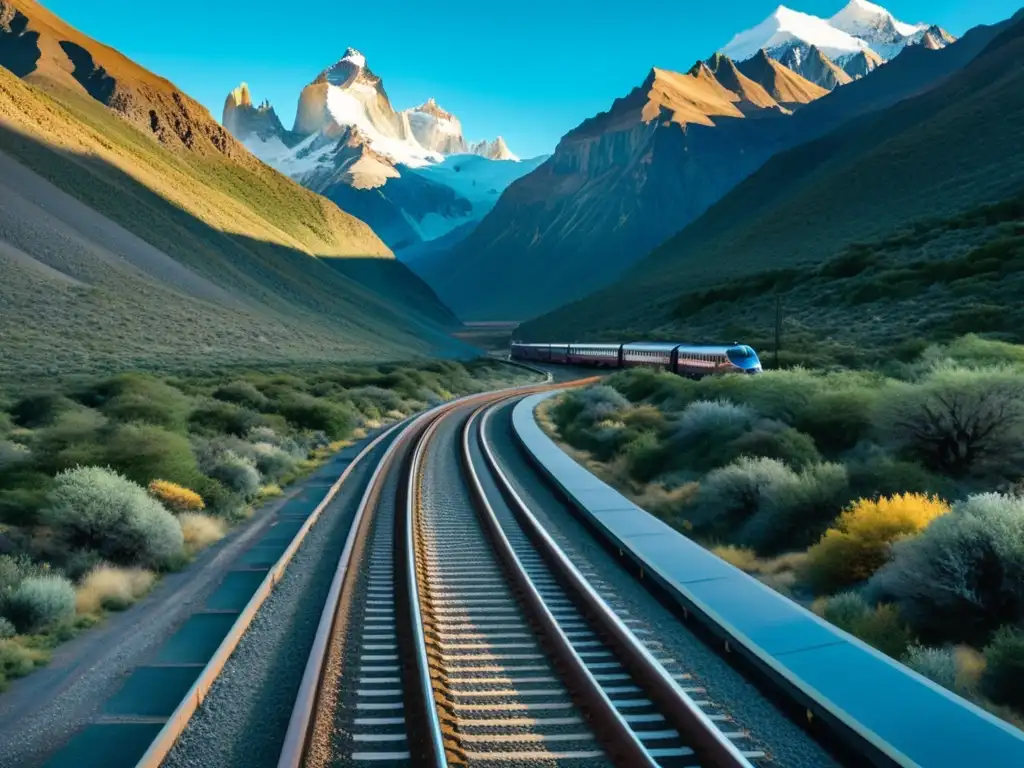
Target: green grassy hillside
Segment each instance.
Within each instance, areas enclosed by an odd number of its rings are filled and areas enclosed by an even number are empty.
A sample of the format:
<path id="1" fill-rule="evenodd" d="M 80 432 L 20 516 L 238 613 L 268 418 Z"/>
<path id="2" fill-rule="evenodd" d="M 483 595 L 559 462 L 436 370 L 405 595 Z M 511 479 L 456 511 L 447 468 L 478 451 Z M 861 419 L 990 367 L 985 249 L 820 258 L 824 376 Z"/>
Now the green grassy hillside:
<path id="1" fill-rule="evenodd" d="M 23 70 L 24 81 L 0 66 L 0 191 L 6 203 L 0 211 L 0 376 L 8 381 L 127 368 L 178 370 L 238 363 L 396 359 L 410 356 L 466 354 L 469 348 L 447 336 L 454 318 L 422 282 L 398 262 L 365 224 L 257 161 L 218 126 L 203 109 L 168 83 L 64 26 L 37 5 L 17 0 L 13 24 L 0 25 L 0 63 L 17 71 L 17 55 L 27 40 L 42 51 L 73 39 L 79 47 L 91 46 L 124 95 L 112 110 L 97 94 L 83 90 L 59 68 Z M 135 118 L 140 105 L 152 105 L 157 129 L 148 133 Z M 339 270 L 331 261 L 351 258 L 358 262 Z M 158 130 L 165 123 L 175 125 L 175 132 Z"/>
<path id="2" fill-rule="evenodd" d="M 1024 121 L 1024 23 L 1020 20 L 992 42 L 979 57 L 935 89 L 850 124 L 818 140 L 778 155 L 699 219 L 655 251 L 617 285 L 526 325 L 519 334 L 531 338 L 670 335 L 696 339 L 768 338 L 773 327 L 775 294 L 781 292 L 791 341 L 805 345 L 815 340 L 829 346 L 887 345 L 905 340 L 907 335 L 985 330 L 1020 339 L 1013 317 L 1019 294 L 1020 211 L 1013 199 L 1024 186 L 1024 155 L 1020 150 L 1020 126 Z M 1006 205 L 979 210 L 977 206 L 1006 200 Z"/>

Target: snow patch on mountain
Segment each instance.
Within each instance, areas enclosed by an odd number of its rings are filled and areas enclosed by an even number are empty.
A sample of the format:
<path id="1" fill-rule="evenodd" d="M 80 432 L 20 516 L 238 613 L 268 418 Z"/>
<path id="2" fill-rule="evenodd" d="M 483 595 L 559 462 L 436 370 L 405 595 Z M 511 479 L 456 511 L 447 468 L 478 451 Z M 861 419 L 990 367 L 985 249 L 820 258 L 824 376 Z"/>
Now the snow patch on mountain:
<path id="1" fill-rule="evenodd" d="M 394 162 L 416 167 L 443 160 L 443 156 L 426 148 L 415 139 L 410 128 L 408 132 L 402 131 L 403 123 L 407 124 L 408 118 L 404 121 L 399 115 L 392 113 L 389 120 L 383 120 L 367 107 L 368 99 L 376 99 L 377 91 L 368 84 L 356 82 L 345 88 L 329 86 L 326 95 L 326 109 L 334 125 L 327 128 L 328 133 L 344 128 L 355 128 L 364 135 L 373 150 L 388 157 Z"/>
<path id="2" fill-rule="evenodd" d="M 449 156 L 441 163 L 416 169 L 414 172 L 450 187 L 473 205 L 474 213 L 481 215 L 495 205 L 502 191 L 517 179 L 533 170 L 546 160 L 547 156 L 519 161 L 493 161 L 481 156 L 470 154 Z"/>

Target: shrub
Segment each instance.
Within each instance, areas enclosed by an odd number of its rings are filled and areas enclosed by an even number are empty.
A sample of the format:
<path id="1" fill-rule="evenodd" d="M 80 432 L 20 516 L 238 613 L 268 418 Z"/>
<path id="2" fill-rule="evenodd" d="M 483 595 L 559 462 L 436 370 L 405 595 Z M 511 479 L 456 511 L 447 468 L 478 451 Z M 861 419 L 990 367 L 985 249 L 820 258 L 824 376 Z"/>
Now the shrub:
<path id="1" fill-rule="evenodd" d="M 16 403 L 10 410 L 10 415 L 18 426 L 34 429 L 53 424 L 61 414 L 74 409 L 75 405 L 71 400 L 62 395 L 54 393 L 43 393 L 27 396 Z"/>
<path id="2" fill-rule="evenodd" d="M 258 491 L 261 484 L 261 477 L 253 461 L 228 450 L 220 453 L 204 467 L 206 474 L 222 483 L 226 487 L 246 499 L 252 499 Z"/>
<path id="3" fill-rule="evenodd" d="M 112 420 L 123 423 L 140 422 L 175 431 L 184 431 L 191 404 L 190 398 L 174 387 L 158 379 L 144 374 L 129 373 L 119 375 L 100 383 L 84 394 L 83 399 L 90 405 L 97 407 Z"/>
<path id="4" fill-rule="evenodd" d="M 0 639 L 0 691 L 5 687 L 6 680 L 27 675 L 46 661 L 46 653 L 40 650 L 26 647 L 14 640 Z"/>
<path id="5" fill-rule="evenodd" d="M 714 401 L 700 400 L 685 407 L 665 448 L 666 469 L 689 469 L 695 471 L 708 471 L 729 463 L 737 457 L 738 452 L 732 448 L 732 441 L 751 428 L 758 416 L 750 409 L 724 400 Z"/>
<path id="6" fill-rule="evenodd" d="M 0 640 L 4 640 L 12 638 L 17 632 L 16 628 L 10 620 L 0 615 Z"/>
<path id="7" fill-rule="evenodd" d="M 239 380 L 220 386 L 212 395 L 216 399 L 256 410 L 263 410 L 269 405 L 269 399 L 249 381 Z"/>
<path id="8" fill-rule="evenodd" d="M 956 495 L 956 489 L 952 480 L 938 476 L 915 462 L 897 459 L 880 447 L 872 444 L 863 444 L 846 457 L 846 462 L 852 495 L 865 497 L 888 496 L 903 493 L 946 496 Z"/>
<path id="9" fill-rule="evenodd" d="M 782 421 L 788 424 L 795 424 L 799 414 L 803 413 L 812 397 L 826 388 L 827 378 L 800 368 L 769 372 L 755 377 L 741 376 L 730 376 L 710 377 L 700 382 L 701 389 L 710 396 L 724 398 L 747 406 L 762 416 Z"/>
<path id="10" fill-rule="evenodd" d="M 247 512 L 247 506 L 245 500 L 238 494 L 233 492 L 218 480 L 202 475 L 195 486 L 196 490 L 202 497 L 205 503 L 207 513 L 230 521 L 243 519 Z"/>
<path id="11" fill-rule="evenodd" d="M 954 650 L 950 648 L 933 648 L 917 645 L 913 645 L 909 650 L 903 660 L 905 665 L 934 682 L 951 691 L 957 691 L 958 675 L 957 663 Z"/>
<path id="12" fill-rule="evenodd" d="M 257 495 L 257 500 L 262 502 L 269 499 L 281 496 L 284 494 L 283 488 L 276 484 L 269 484 L 261 487 Z"/>
<path id="13" fill-rule="evenodd" d="M 344 439 L 358 423 L 358 417 L 351 407 L 308 395 L 296 394 L 285 400 L 280 406 L 280 413 L 299 428 L 310 430 L 320 430 L 326 433 L 333 439 Z"/>
<path id="14" fill-rule="evenodd" d="M 702 482 L 688 517 L 698 534 L 719 538 L 727 537 L 762 508 L 765 497 L 774 486 L 796 482 L 796 474 L 778 460 L 742 458 L 732 464 L 710 472 Z"/>
<path id="15" fill-rule="evenodd" d="M 888 406 L 880 410 L 879 425 L 897 448 L 935 470 L 957 476 L 972 474 L 1013 479 L 1024 459 L 1024 377 L 1012 368 L 977 370 L 947 367 L 938 369 L 919 385 L 908 385 L 896 390 Z"/>
<path id="16" fill-rule="evenodd" d="M 43 472 L 54 473 L 77 466 L 101 463 L 105 460 L 105 435 L 106 419 L 99 413 L 89 409 L 81 408 L 62 412 L 51 425 L 39 430 L 33 435 L 31 447 L 33 452 L 35 468 Z"/>
<path id="17" fill-rule="evenodd" d="M 650 482 L 665 469 L 667 454 L 665 445 L 654 432 L 642 432 L 623 447 L 622 451 L 626 464 L 627 473 L 633 479 L 642 483 Z"/>
<path id="18" fill-rule="evenodd" d="M 74 587 L 68 579 L 55 573 L 41 576 L 32 576 L 25 579 L 7 594 L 3 597 L 3 613 L 21 633 L 30 633 L 39 631 L 73 615 L 75 608 L 75 594 Z"/>
<path id="19" fill-rule="evenodd" d="M 649 405 L 640 405 L 627 410 L 622 416 L 622 421 L 628 428 L 639 431 L 660 432 L 664 427 L 666 422 L 664 414 L 656 407 Z"/>
<path id="20" fill-rule="evenodd" d="M 884 604 L 872 607 L 858 594 L 851 592 L 845 592 L 830 598 L 817 601 L 812 608 L 827 621 L 844 630 L 893 658 L 898 659 L 904 655 L 913 639 L 911 632 L 902 620 L 896 606 Z"/>
<path id="21" fill-rule="evenodd" d="M 0 473 L 5 473 L 29 462 L 32 457 L 31 452 L 24 446 L 4 440 L 0 440 Z"/>
<path id="22" fill-rule="evenodd" d="M 106 458 L 110 466 L 141 486 L 159 478 L 188 486 L 196 479 L 198 469 L 191 445 L 186 437 L 156 426 L 137 424 L 118 426 L 109 438 L 106 447 Z"/>
<path id="23" fill-rule="evenodd" d="M 680 442 L 697 440 L 711 436 L 726 438 L 740 434 L 752 426 L 757 415 L 754 411 L 745 406 L 735 404 L 725 400 L 712 401 L 697 401 L 686 407 L 677 423 L 674 439 Z"/>
<path id="24" fill-rule="evenodd" d="M 192 431 L 205 434 L 228 434 L 243 437 L 253 429 L 263 424 L 264 418 L 262 414 L 235 404 L 211 400 L 200 404 L 192 412 L 189 417 L 189 426 Z"/>
<path id="25" fill-rule="evenodd" d="M 878 402 L 877 392 L 866 387 L 820 392 L 814 395 L 797 417 L 795 423 L 798 428 L 812 437 L 819 448 L 827 453 L 834 455 L 851 448 L 867 436 L 872 426 L 872 418 Z"/>
<path id="26" fill-rule="evenodd" d="M 186 512 L 197 512 L 203 510 L 205 506 L 203 499 L 198 493 L 175 483 L 163 480 L 152 480 L 148 486 L 148 490 L 151 495 L 169 509 L 177 513 Z"/>
<path id="27" fill-rule="evenodd" d="M 78 612 L 84 614 L 97 613 L 100 609 L 118 611 L 127 608 L 151 589 L 155 581 L 155 574 L 147 570 L 136 568 L 121 568 L 102 563 L 84 575 L 76 594 L 76 607 Z"/>
<path id="28" fill-rule="evenodd" d="M 58 476 L 44 514 L 46 520 L 63 540 L 68 550 L 86 549 L 95 551 L 115 563 L 127 565 L 165 566 L 181 553 L 183 541 L 181 531 L 174 517 L 158 502 L 150 497 L 143 488 L 120 475 L 107 469 L 88 467 L 67 471 Z"/>
<path id="29" fill-rule="evenodd" d="M 905 494 L 876 500 L 860 499 L 845 510 L 817 544 L 809 549 L 804 578 L 815 589 L 822 592 L 830 592 L 851 586 L 869 578 L 888 561 L 893 542 L 922 531 L 934 519 L 950 511 L 948 504 L 940 499 L 916 494 Z"/>
<path id="30" fill-rule="evenodd" d="M 407 407 L 400 395 L 392 391 L 375 386 L 365 386 L 346 391 L 347 395 L 353 402 L 359 411 L 368 415 L 372 415 L 377 418 L 391 411 L 403 411 Z"/>
<path id="31" fill-rule="evenodd" d="M 801 469 L 821 462 L 821 457 L 810 436 L 775 421 L 762 421 L 755 429 L 736 438 L 729 445 L 730 452 L 737 456 L 746 456 L 776 459 L 795 469 Z"/>
<path id="32" fill-rule="evenodd" d="M 1011 627 L 1003 627 L 995 633 L 991 641 L 984 649 L 986 666 L 981 678 L 981 689 L 993 702 L 1013 707 L 1019 711 L 1024 709 L 1024 631 Z"/>
<path id="33" fill-rule="evenodd" d="M 48 486 L 51 480 L 49 476 L 33 472 L 19 473 L 16 483 L 17 487 L 5 489 L 0 489 L 0 523 L 5 523 L 17 526 L 29 526 L 37 523 L 38 512 L 44 506 Z"/>
<path id="34" fill-rule="evenodd" d="M 0 555 L 0 595 L 12 590 L 20 584 L 25 578 L 48 575 L 49 571 L 46 567 L 36 564 L 26 554 L 15 555 Z"/>
<path id="35" fill-rule="evenodd" d="M 1024 620 L 1024 498 L 992 494 L 974 495 L 954 505 L 952 512 L 937 519 L 918 536 L 894 544 L 892 560 L 875 575 L 869 583 L 872 593 L 880 598 L 896 602 L 912 627 L 924 637 L 944 642 L 966 642 L 979 645 L 998 627 Z"/>
<path id="36" fill-rule="evenodd" d="M 221 539 L 226 535 L 226 527 L 223 521 L 206 515 L 188 512 L 179 516 L 178 521 L 183 535 L 186 554 L 192 555 Z"/>
<path id="37" fill-rule="evenodd" d="M 264 479 L 271 481 L 276 481 L 293 472 L 297 465 L 297 459 L 284 450 L 268 443 L 257 443 L 252 446 L 257 470 Z"/>
<path id="38" fill-rule="evenodd" d="M 763 554 L 807 547 L 821 536 L 849 499 L 848 478 L 845 468 L 841 464 L 823 463 L 808 467 L 798 474 L 780 475 L 778 481 L 766 486 L 758 511 L 741 530 L 739 540 Z"/>
<path id="39" fill-rule="evenodd" d="M 561 435 L 570 445 L 594 452 L 602 460 L 608 459 L 638 434 L 635 430 L 627 430 L 624 422 L 618 420 L 619 416 L 630 408 L 629 402 L 612 387 L 598 385 L 567 394 L 550 411 Z"/>

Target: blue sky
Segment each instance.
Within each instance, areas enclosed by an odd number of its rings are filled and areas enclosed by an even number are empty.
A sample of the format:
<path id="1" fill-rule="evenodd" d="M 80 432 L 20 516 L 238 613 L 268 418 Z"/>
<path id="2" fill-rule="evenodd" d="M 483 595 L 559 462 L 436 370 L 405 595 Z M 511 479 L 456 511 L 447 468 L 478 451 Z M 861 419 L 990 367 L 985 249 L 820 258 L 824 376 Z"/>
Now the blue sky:
<path id="1" fill-rule="evenodd" d="M 334 0 L 211 0 L 191 6 L 130 0 L 43 0 L 44 4 L 73 25 L 170 80 L 208 107 L 218 120 L 228 91 L 243 81 L 249 82 L 255 100 L 270 99 L 286 127 L 292 127 L 299 90 L 352 46 L 364 52 L 373 71 L 380 76 L 396 110 L 414 106 L 431 96 L 461 119 L 468 140 L 504 136 L 514 152 L 526 157 L 550 152 L 564 133 L 640 83 L 652 66 L 680 70 L 711 54 L 736 32 L 756 25 L 778 5 L 778 0 L 736 0 L 696 3 L 685 0 L 648 0 L 632 3 L 619 0 L 519 0 L 515 2 L 482 2 L 478 0 L 341 2 Z M 1013 14 L 1022 0 L 893 0 L 883 4 L 903 21 L 938 23 L 957 36 L 976 24 L 996 22 Z M 787 0 L 794 9 L 827 17 L 840 10 L 845 0 Z"/>

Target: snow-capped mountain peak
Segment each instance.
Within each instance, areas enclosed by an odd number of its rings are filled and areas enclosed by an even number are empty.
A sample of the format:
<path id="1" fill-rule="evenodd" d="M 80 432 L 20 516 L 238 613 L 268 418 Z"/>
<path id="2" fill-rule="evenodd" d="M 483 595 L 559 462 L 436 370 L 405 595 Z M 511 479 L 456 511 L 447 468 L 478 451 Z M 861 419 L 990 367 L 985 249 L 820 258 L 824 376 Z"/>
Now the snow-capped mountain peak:
<path id="1" fill-rule="evenodd" d="M 868 47 L 867 43 L 833 26 L 827 20 L 780 5 L 770 16 L 757 26 L 736 35 L 720 52 L 737 62 L 752 58 L 762 48 L 775 59 L 795 44 L 808 48 L 813 45 L 831 58 L 838 59 L 853 55 Z"/>
<path id="2" fill-rule="evenodd" d="M 354 48 L 348 47 L 345 53 L 341 60 L 359 68 L 364 68 L 366 65 L 366 60 L 364 55 Z"/>
<path id="3" fill-rule="evenodd" d="M 430 150 L 445 155 L 466 153 L 467 149 L 460 121 L 451 113 L 446 111 L 431 97 L 428 101 L 417 107 L 407 110 L 403 114 L 409 123 L 412 134 L 418 143 Z"/>
<path id="4" fill-rule="evenodd" d="M 893 30 L 901 36 L 907 37 L 927 28 L 928 24 L 909 24 L 899 21 L 889 11 L 882 7 L 866 0 L 851 0 L 845 7 L 828 20 L 831 25 L 850 34 L 867 39 L 873 32 Z"/>
<path id="5" fill-rule="evenodd" d="M 941 47 L 955 40 L 948 33 L 926 24 L 908 24 L 898 20 L 886 9 L 867 0 L 852 0 L 828 20 L 780 6 L 759 25 L 738 34 L 721 51 L 736 61 L 745 61 L 763 48 L 773 59 L 801 63 L 812 46 L 844 69 L 852 68 L 849 74 L 856 77 L 899 54 L 908 45 L 924 44 L 930 47 Z"/>
<path id="6" fill-rule="evenodd" d="M 363 53 L 350 47 L 338 61 L 320 73 L 300 94 L 293 131 L 285 130 L 270 105 L 253 106 L 251 93 L 245 84 L 231 91 L 225 102 L 223 123 L 255 156 L 306 186 L 326 196 L 371 225 L 388 245 L 396 250 L 443 236 L 480 219 L 494 206 L 501 193 L 510 183 L 537 167 L 545 158 L 520 162 L 501 137 L 469 146 L 458 118 L 431 98 L 417 106 L 397 112 L 393 107 L 380 78 L 372 72 Z"/>
<path id="7" fill-rule="evenodd" d="M 470 153 L 493 160 L 499 160 L 519 162 L 520 158 L 511 152 L 502 136 L 498 136 L 494 142 L 481 141 L 475 144 L 470 147 Z"/>

